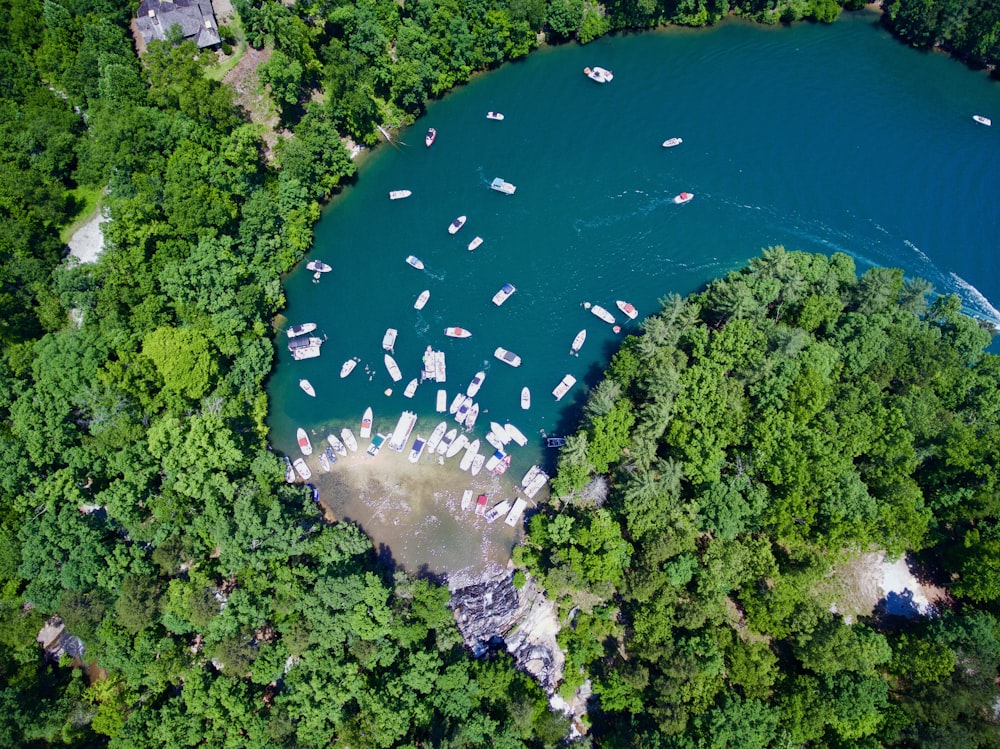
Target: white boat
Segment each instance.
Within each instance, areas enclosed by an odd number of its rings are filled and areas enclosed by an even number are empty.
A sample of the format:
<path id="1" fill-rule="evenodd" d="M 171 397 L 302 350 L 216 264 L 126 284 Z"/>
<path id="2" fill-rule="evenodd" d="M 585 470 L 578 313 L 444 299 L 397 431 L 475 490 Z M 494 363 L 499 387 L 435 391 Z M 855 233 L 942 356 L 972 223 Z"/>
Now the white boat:
<path id="1" fill-rule="evenodd" d="M 435 128 L 428 128 L 427 132 L 425 136 L 425 146 L 429 148 L 434 142 L 437 136 L 437 132 Z"/>
<path id="2" fill-rule="evenodd" d="M 429 344 L 426 348 L 422 358 L 423 366 L 420 377 L 421 382 L 426 380 L 430 380 L 441 383 L 446 381 L 446 373 L 445 352 L 434 350 Z"/>
<path id="3" fill-rule="evenodd" d="M 502 113 L 494 111 L 489 111 L 486 115 L 487 119 L 501 121 L 504 119 L 504 115 Z"/>
<path id="4" fill-rule="evenodd" d="M 449 406 L 448 410 L 450 414 L 455 414 L 468 396 L 460 392 L 461 393 L 456 394 Z"/>
<path id="5" fill-rule="evenodd" d="M 468 251 L 473 251 L 483 244 L 483 237 L 477 236 L 468 244 Z"/>
<path id="6" fill-rule="evenodd" d="M 353 371 L 357 363 L 357 359 L 352 358 L 346 361 L 345 361 L 341 368 L 340 373 L 340 378 L 345 378 Z"/>
<path id="7" fill-rule="evenodd" d="M 287 483 L 294 483 L 295 479 L 295 470 L 291 461 L 286 455 L 284 461 L 286 465 L 285 479 Z"/>
<path id="8" fill-rule="evenodd" d="M 386 436 L 381 434 L 376 434 L 365 454 L 370 457 L 376 457 L 380 450 L 386 439 Z"/>
<path id="9" fill-rule="evenodd" d="M 470 489 L 465 489 L 463 493 L 461 504 L 461 509 L 465 511 L 469 510 L 472 506 L 472 501 L 473 491 Z"/>
<path id="10" fill-rule="evenodd" d="M 392 352 L 394 351 L 394 346 L 398 333 L 397 329 L 391 328 L 387 328 L 382 341 L 382 346 L 385 351 Z"/>
<path id="11" fill-rule="evenodd" d="M 419 310 L 423 309 L 429 299 L 430 295 L 430 290 L 423 290 L 418 296 L 414 304 L 414 309 Z"/>
<path id="12" fill-rule="evenodd" d="M 449 337 L 460 338 L 467 338 L 471 336 L 471 332 L 461 327 L 451 326 L 453 327 L 448 327 L 444 330 L 444 334 Z"/>
<path id="13" fill-rule="evenodd" d="M 495 305 L 500 306 L 516 291 L 516 287 L 512 284 L 506 283 L 492 296 L 492 301 Z"/>
<path id="14" fill-rule="evenodd" d="M 329 265 L 319 260 L 308 261 L 306 266 L 308 270 L 318 273 L 323 273 L 330 272 L 333 268 Z"/>
<path id="15" fill-rule="evenodd" d="M 635 307 L 629 302 L 621 300 L 617 300 L 616 305 L 628 318 L 633 320 L 637 318 L 638 313 Z"/>
<path id="16" fill-rule="evenodd" d="M 544 472 L 540 466 L 534 465 L 524 476 L 521 481 L 521 485 L 526 496 L 532 499 L 544 484 L 549 480 L 549 476 Z"/>
<path id="17" fill-rule="evenodd" d="M 418 462 L 425 448 L 426 442 L 418 433 L 415 439 L 408 456 L 408 461 L 414 464 Z"/>
<path id="18" fill-rule="evenodd" d="M 571 353 L 577 354 L 586 340 L 587 333 L 586 329 L 582 329 L 574 338 L 571 347 Z"/>
<path id="19" fill-rule="evenodd" d="M 497 177 L 492 181 L 490 186 L 492 190 L 500 192 L 509 195 L 513 195 L 516 190 L 516 186 L 499 177 Z"/>
<path id="20" fill-rule="evenodd" d="M 567 373 L 553 391 L 554 396 L 557 401 L 561 400 L 565 395 L 576 383 L 576 378 Z"/>
<path id="21" fill-rule="evenodd" d="M 307 338 L 298 337 L 289 342 L 288 347 L 294 360 L 301 360 L 313 358 L 320 356 L 320 348 L 324 341 L 324 339 L 318 337 L 310 336 Z"/>
<path id="22" fill-rule="evenodd" d="M 341 437 L 344 443 L 351 452 L 356 452 L 358 448 L 358 445 L 354 435 L 351 429 L 346 427 L 341 430 Z"/>
<path id="23" fill-rule="evenodd" d="M 291 326 L 285 330 L 288 337 L 292 338 L 300 336 L 315 330 L 317 326 L 316 323 L 305 323 Z"/>
<path id="24" fill-rule="evenodd" d="M 416 378 L 413 378 L 407 385 L 404 391 L 404 397 L 411 398 L 413 397 L 420 381 Z"/>
<path id="25" fill-rule="evenodd" d="M 500 442 L 505 445 L 511 441 L 511 436 L 507 431 L 505 427 L 497 422 L 491 420 L 490 425 L 491 431 Z"/>
<path id="26" fill-rule="evenodd" d="M 458 433 L 456 428 L 454 428 L 447 431 L 438 444 L 436 451 L 438 455 L 444 456 L 453 442 L 456 438 Z"/>
<path id="27" fill-rule="evenodd" d="M 467 446 L 469 442 L 467 436 L 463 434 L 459 434 L 449 445 L 445 454 L 447 458 L 451 458 L 455 456 Z"/>
<path id="28" fill-rule="evenodd" d="M 465 421 L 465 429 L 471 429 L 474 427 L 480 411 L 479 403 L 473 403 L 469 409 Z"/>
<path id="29" fill-rule="evenodd" d="M 313 449 L 306 431 L 301 427 L 296 430 L 296 436 L 298 447 L 305 456 L 311 455 Z"/>
<path id="30" fill-rule="evenodd" d="M 451 234 L 455 234 L 465 225 L 467 218 L 465 215 L 461 215 L 451 222 L 448 228 L 448 232 Z"/>
<path id="31" fill-rule="evenodd" d="M 391 377 L 394 382 L 398 382 L 403 378 L 396 362 L 390 354 L 386 353 L 384 356 L 384 360 L 385 366 Z"/>
<path id="32" fill-rule="evenodd" d="M 531 405 L 531 400 L 530 389 L 526 386 L 521 389 L 520 402 L 521 408 L 524 410 L 529 410 Z"/>
<path id="33" fill-rule="evenodd" d="M 363 439 L 369 439 L 371 434 L 373 422 L 373 410 L 371 407 L 367 407 L 362 418 L 360 432 L 360 437 Z"/>
<path id="34" fill-rule="evenodd" d="M 505 515 L 510 509 L 512 504 L 509 499 L 504 499 L 486 512 L 484 516 L 487 522 L 492 522 L 502 515 Z"/>
<path id="35" fill-rule="evenodd" d="M 464 423 L 473 404 L 473 398 L 466 397 L 455 412 L 454 417 L 459 424 L 464 424 Z"/>
<path id="36" fill-rule="evenodd" d="M 492 470 L 495 475 L 503 475 L 507 471 L 511 464 L 511 455 L 508 454 L 504 456 Z"/>
<path id="37" fill-rule="evenodd" d="M 986 126 L 991 126 L 992 122 L 990 118 L 977 114 L 972 117 L 976 122 L 982 124 Z"/>
<path id="38" fill-rule="evenodd" d="M 605 83 L 613 80 L 613 74 L 611 71 L 595 65 L 593 68 L 589 67 L 584 67 L 584 73 L 593 80 L 599 83 Z"/>
<path id="39" fill-rule="evenodd" d="M 679 145 L 683 142 L 682 138 L 676 137 L 672 137 L 662 142 L 662 147 L 666 148 L 670 148 L 675 147 Z"/>
<path id="40" fill-rule="evenodd" d="M 505 523 L 513 528 L 520 519 L 523 512 L 527 505 L 527 501 L 523 498 L 517 498 L 505 519 Z"/>
<path id="41" fill-rule="evenodd" d="M 480 453 L 477 453 L 473 458 L 471 465 L 470 473 L 474 476 L 479 474 L 484 464 L 486 457 Z"/>
<path id="42" fill-rule="evenodd" d="M 429 454 L 434 453 L 437 449 L 441 440 L 445 434 L 447 427 L 447 423 L 442 420 L 435 428 L 430 437 L 427 441 L 427 445 L 426 449 Z"/>
<path id="43" fill-rule="evenodd" d="M 610 324 L 615 324 L 615 319 L 613 315 L 604 308 L 599 305 L 593 305 L 590 309 L 591 312 L 600 319 Z"/>
<path id="44" fill-rule="evenodd" d="M 294 469 L 303 480 L 308 480 L 313 475 L 305 462 L 302 458 L 297 458 L 293 463 Z"/>
<path id="45" fill-rule="evenodd" d="M 412 195 L 412 191 L 405 189 L 398 190 L 389 191 L 389 200 L 396 200 L 406 198 Z"/>
<path id="46" fill-rule="evenodd" d="M 475 510 L 475 514 L 478 516 L 482 516 L 485 513 L 488 500 L 486 494 L 480 494 L 477 498 Z"/>
<path id="47" fill-rule="evenodd" d="M 424 269 L 424 263 L 420 259 L 413 255 L 409 255 L 406 259 L 406 263 L 418 270 Z"/>
<path id="48" fill-rule="evenodd" d="M 481 443 L 479 439 L 476 439 L 466 445 L 464 454 L 460 462 L 460 469 L 463 471 L 468 471 L 474 458 L 477 454 Z"/>
<path id="49" fill-rule="evenodd" d="M 675 204 L 683 204 L 688 202 L 693 199 L 694 195 L 688 192 L 681 192 L 672 199 Z"/>
<path id="50" fill-rule="evenodd" d="M 486 470 L 493 471 L 500 463 L 504 458 L 508 457 L 504 451 L 498 448 L 486 461 L 485 466 Z"/>
<path id="51" fill-rule="evenodd" d="M 506 443 L 491 430 L 487 432 L 485 436 L 485 440 L 493 447 L 498 450 L 502 450 L 505 444 Z"/>
<path id="52" fill-rule="evenodd" d="M 525 446 L 527 443 L 527 439 L 523 433 L 515 426 L 509 422 L 504 425 L 504 429 L 514 442 L 520 446 Z"/>
<path id="53" fill-rule="evenodd" d="M 325 452 L 319 455 L 318 459 L 320 466 L 324 472 L 329 472 L 332 466 Z"/>
<path id="54" fill-rule="evenodd" d="M 436 403 L 436 412 L 443 413 L 447 410 L 447 397 L 446 390 L 442 389 L 437 390 Z"/>
<path id="55" fill-rule="evenodd" d="M 340 457 L 347 457 L 347 452 L 346 447 L 339 438 L 331 433 L 326 438 L 329 444 Z"/>
<path id="56" fill-rule="evenodd" d="M 516 354 L 501 347 L 497 347 L 494 352 L 494 356 L 498 359 L 508 364 L 513 367 L 519 367 L 521 364 L 521 358 Z"/>
<path id="57" fill-rule="evenodd" d="M 315 398 L 315 391 L 313 387 L 310 382 L 306 379 L 300 379 L 299 384 L 300 388 L 308 395 Z"/>
<path id="58" fill-rule="evenodd" d="M 403 411 L 389 440 L 389 448 L 396 452 L 402 452 L 417 421 L 417 417 L 415 413 L 410 411 Z"/>
<path id="59" fill-rule="evenodd" d="M 479 391 L 485 378 L 485 371 L 477 371 L 466 389 L 466 395 L 473 398 Z"/>

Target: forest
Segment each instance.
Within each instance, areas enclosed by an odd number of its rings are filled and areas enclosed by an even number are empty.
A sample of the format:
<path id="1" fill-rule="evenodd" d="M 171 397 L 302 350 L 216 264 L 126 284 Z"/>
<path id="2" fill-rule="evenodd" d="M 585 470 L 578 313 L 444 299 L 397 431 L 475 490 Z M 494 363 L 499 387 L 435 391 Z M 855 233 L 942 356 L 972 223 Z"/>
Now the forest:
<path id="1" fill-rule="evenodd" d="M 355 174 L 344 139 L 374 145 L 378 130 L 410 124 L 430 99 L 543 43 L 588 42 L 605 33 L 673 23 L 702 26 L 734 13 L 765 23 L 837 17 L 835 2 L 584 2 L 580 0 L 337 0 L 327 3 L 238 0 L 218 54 L 177 38 L 150 44 L 140 59 L 129 29 L 133 8 L 104 0 L 0 0 L 0 728 L 4 746 L 557 746 L 569 723 L 504 655 L 473 661 L 463 647 L 442 587 L 384 568 L 356 526 L 325 523 L 304 488 L 284 484 L 282 461 L 267 448 L 265 381 L 274 362 L 274 320 L 284 307 L 282 278 L 309 250 L 322 203 Z M 590 675 L 596 689 L 591 743 L 656 746 L 887 745 L 984 746 L 997 738 L 983 708 L 995 695 L 997 567 L 995 358 L 982 353 L 990 336 L 958 311 L 956 299 L 933 300 L 893 270 L 855 275 L 849 260 L 771 252 L 686 302 L 672 298 L 616 356 L 559 468 L 559 512 L 536 516 L 518 562 L 565 608 L 564 643 L 574 666 L 565 690 Z M 911 625 L 862 622 L 847 628 L 806 595 L 836 552 L 873 544 L 917 551 L 926 565 L 951 572 L 955 606 L 940 618 Z M 257 75 L 279 124 L 270 130 L 239 105 L 221 75 L 249 46 L 267 53 Z M 80 265 L 67 258 L 66 232 L 98 205 L 108 218 L 100 262 Z M 962 36 L 944 6 L 922 17 L 899 6 L 893 17 L 917 44 L 939 45 Z M 85 648 L 83 659 L 47 660 L 34 637 L 54 613 Z M 590 507 L 579 492 L 602 475 L 611 489 L 606 505 Z M 647 354 L 656 357 L 655 381 L 636 365 Z"/>

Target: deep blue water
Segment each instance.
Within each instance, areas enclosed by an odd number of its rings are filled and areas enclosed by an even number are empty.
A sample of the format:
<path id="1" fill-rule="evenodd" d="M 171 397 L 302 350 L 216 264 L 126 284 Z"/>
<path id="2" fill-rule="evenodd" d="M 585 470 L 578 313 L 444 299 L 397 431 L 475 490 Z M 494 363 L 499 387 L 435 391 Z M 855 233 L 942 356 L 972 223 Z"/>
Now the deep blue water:
<path id="1" fill-rule="evenodd" d="M 540 433 L 561 434 L 574 426 L 588 386 L 597 381 L 621 337 L 581 306 L 588 301 L 615 311 L 615 299 L 630 300 L 644 316 L 658 309 L 658 299 L 671 292 L 690 293 L 770 246 L 854 256 L 859 268 L 894 265 L 932 282 L 939 293 L 958 292 L 968 312 L 999 323 L 1000 280 L 995 273 L 1000 217 L 1000 86 L 945 56 L 908 49 L 878 28 L 874 14 L 846 16 L 835 24 L 769 28 L 731 22 L 709 30 L 674 30 L 602 39 L 589 45 L 549 48 L 483 76 L 430 106 L 426 116 L 399 136 L 399 143 L 362 157 L 358 182 L 334 200 L 316 228 L 315 257 L 335 267 L 316 285 L 303 266 L 286 280 L 290 322 L 315 321 L 329 338 L 319 359 L 293 363 L 284 347 L 270 384 L 272 441 L 293 454 L 295 426 L 322 431 L 356 425 L 368 404 L 376 410 L 376 429 L 389 430 L 404 407 L 418 411 L 424 433 L 433 428 L 436 384 L 423 384 L 412 401 L 402 397 L 403 385 L 420 371 L 420 356 L 428 344 L 447 352 L 449 398 L 481 368 L 488 374 L 480 396 L 482 437 L 491 419 L 514 422 L 533 442 L 515 450 L 511 473 L 518 479 L 533 462 L 553 457 L 541 445 Z M 405 379 L 393 387 L 382 363 L 381 339 L 387 326 L 400 329 L 395 353 Z M 581 381 L 558 405 L 550 392 L 566 372 Z M 514 370 L 491 357 L 497 345 L 516 351 L 525 363 Z M 588 64 L 612 69 L 614 81 L 599 86 L 581 73 Z M 513 197 L 487 189 L 496 175 L 518 185 Z M 499 309 L 489 299 L 507 281 L 518 291 Z M 584 326 L 589 335 L 579 358 L 568 354 L 573 335 Z M 444 338 L 442 329 L 454 324 L 474 332 L 467 341 Z M 340 364 L 354 355 L 363 360 L 351 377 L 339 379 Z M 521 412 L 517 397 L 525 384 L 533 391 L 532 410 Z M 470 218 L 458 235 L 448 235 L 447 225 L 461 213 Z M 307 398 L 296 385 L 301 376 L 313 381 L 318 398 Z M 417 313 L 412 302 L 425 287 L 432 292 L 427 308 Z M 428 125 L 438 129 L 437 143 L 427 150 L 422 139 Z M 422 258 L 427 269 L 417 272 L 403 262 L 410 253 Z M 407 200 L 388 201 L 389 189 L 412 189 Z M 991 116 L 998 124 L 989 129 L 973 122 L 972 114 Z M 671 135 L 684 138 L 682 146 L 665 150 L 660 143 Z M 681 190 L 696 194 L 686 206 L 671 202 Z M 474 253 L 465 249 L 475 234 L 486 240 Z M 502 123 L 485 119 L 488 109 L 505 113 Z"/>

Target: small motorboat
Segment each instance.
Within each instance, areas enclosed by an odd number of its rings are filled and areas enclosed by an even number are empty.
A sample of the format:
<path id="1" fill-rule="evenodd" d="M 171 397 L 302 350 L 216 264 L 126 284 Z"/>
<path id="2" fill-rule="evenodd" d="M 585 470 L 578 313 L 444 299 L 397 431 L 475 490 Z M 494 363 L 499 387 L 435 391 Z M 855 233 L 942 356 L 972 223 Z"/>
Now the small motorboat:
<path id="1" fill-rule="evenodd" d="M 316 323 L 310 323 L 312 322 L 290 326 L 286 331 L 288 338 L 294 338 L 305 334 L 314 331 L 317 327 Z"/>
<path id="2" fill-rule="evenodd" d="M 382 346 L 385 351 L 393 352 L 396 339 L 398 334 L 398 330 L 393 328 L 387 328 L 387 329 L 383 337 Z"/>
<path id="3" fill-rule="evenodd" d="M 473 251 L 483 244 L 483 237 L 477 236 L 469 243 L 468 248 L 469 251 Z"/>
<path id="4" fill-rule="evenodd" d="M 347 450 L 345 444 L 332 433 L 326 436 L 327 441 L 336 453 L 338 455 L 342 457 L 347 457 Z"/>
<path id="5" fill-rule="evenodd" d="M 363 439 L 369 439 L 371 435 L 373 420 L 373 410 L 371 407 L 367 407 L 362 418 L 360 432 L 360 437 Z"/>
<path id="6" fill-rule="evenodd" d="M 474 397 L 479 391 L 485 378 L 485 371 L 479 371 L 474 376 L 466 390 L 466 395 L 469 397 Z"/>
<path id="7" fill-rule="evenodd" d="M 465 422 L 471 408 L 474 404 L 473 398 L 466 397 L 454 414 L 454 418 L 460 425 L 464 425 Z"/>
<path id="8" fill-rule="evenodd" d="M 303 480 L 308 480 L 313 475 L 305 462 L 302 458 L 297 458 L 293 463 L 295 470 Z"/>
<path id="9" fill-rule="evenodd" d="M 445 389 L 438 389 L 436 396 L 436 412 L 443 413 L 447 410 L 447 395 Z"/>
<path id="10" fill-rule="evenodd" d="M 678 137 L 673 137 L 666 140 L 662 143 L 662 147 L 667 148 L 671 148 L 679 145 L 684 141 Z"/>
<path id="11" fill-rule="evenodd" d="M 605 83 L 613 80 L 613 74 L 610 70 L 597 66 L 584 68 L 584 74 L 591 79 L 599 83 Z"/>
<path id="12" fill-rule="evenodd" d="M 470 469 L 470 473 L 474 476 L 479 474 L 485 462 L 486 458 L 483 454 L 477 453 L 473 458 Z"/>
<path id="13" fill-rule="evenodd" d="M 424 269 L 424 263 L 420 259 L 413 255 L 409 255 L 406 259 L 406 263 L 418 270 Z"/>
<path id="14" fill-rule="evenodd" d="M 491 421 L 490 426 L 490 431 L 501 444 L 501 445 L 505 445 L 511 441 L 511 437 L 504 426 L 495 421 Z M 494 444 L 491 440 L 490 444 Z"/>
<path id="15" fill-rule="evenodd" d="M 473 403 L 469 409 L 465 421 L 465 429 L 473 429 L 479 414 L 480 408 L 478 403 Z"/>
<path id="16" fill-rule="evenodd" d="M 468 397 L 468 396 L 460 392 L 456 394 L 449 407 L 448 410 L 450 414 L 455 414 Z"/>
<path id="17" fill-rule="evenodd" d="M 614 316 L 604 308 L 599 305 L 592 305 L 589 311 L 603 321 L 613 325 L 615 322 Z"/>
<path id="18" fill-rule="evenodd" d="M 306 456 L 311 455 L 313 449 L 307 434 L 304 429 L 300 427 L 297 429 L 296 434 L 297 443 L 302 453 Z"/>
<path id="19" fill-rule="evenodd" d="M 423 452 L 426 444 L 425 440 L 418 434 L 415 439 L 408 456 L 409 463 L 417 463 Z"/>
<path id="20" fill-rule="evenodd" d="M 460 338 L 467 338 L 471 336 L 471 332 L 463 328 L 454 326 L 452 327 L 448 327 L 444 330 L 444 334 L 449 337 Z"/>
<path id="21" fill-rule="evenodd" d="M 318 460 L 320 466 L 324 472 L 330 472 L 332 467 L 332 463 L 330 462 L 329 458 L 325 452 L 319 455 Z"/>
<path id="22" fill-rule="evenodd" d="M 583 329 L 578 332 L 573 341 L 571 347 L 571 354 L 577 354 L 584 343 L 586 339 L 587 331 Z"/>
<path id="23" fill-rule="evenodd" d="M 340 373 L 340 378 L 345 378 L 353 371 L 357 364 L 357 360 L 353 358 L 344 362 L 341 368 Z"/>
<path id="24" fill-rule="evenodd" d="M 414 304 L 414 309 L 419 310 L 423 309 L 429 299 L 430 295 L 430 290 L 423 290 L 417 298 Z"/>
<path id="25" fill-rule="evenodd" d="M 402 378 L 400 370 L 395 360 L 390 354 L 386 353 L 384 356 L 384 364 L 391 377 L 394 382 L 399 382 Z"/>
<path id="26" fill-rule="evenodd" d="M 519 367 L 521 364 L 521 360 L 520 356 L 512 352 L 501 347 L 497 347 L 494 352 L 494 356 L 501 361 L 508 364 L 513 367 Z"/>
<path id="27" fill-rule="evenodd" d="M 487 522 L 492 522 L 502 515 L 505 515 L 510 509 L 512 505 L 511 501 L 508 499 L 504 499 L 484 514 Z"/>
<path id="28" fill-rule="evenodd" d="M 447 452 L 451 445 L 458 435 L 457 427 L 448 431 L 441 439 L 437 447 L 436 453 L 441 456 L 444 456 Z"/>
<path id="29" fill-rule="evenodd" d="M 505 523 L 513 528 L 520 519 L 527 505 L 527 501 L 523 498 L 517 498 L 513 506 L 505 518 Z"/>
<path id="30" fill-rule="evenodd" d="M 638 313 L 635 307 L 629 302 L 621 300 L 617 300 L 616 305 L 628 318 L 633 320 L 637 318 Z"/>
<path id="31" fill-rule="evenodd" d="M 372 440 L 370 445 L 366 452 L 366 455 L 373 458 L 377 456 L 382 446 L 388 437 L 382 434 L 377 434 Z"/>
<path id="32" fill-rule="evenodd" d="M 425 146 L 430 147 L 434 142 L 437 136 L 437 132 L 435 128 L 428 128 L 425 137 Z"/>
<path id="33" fill-rule="evenodd" d="M 300 388 L 308 395 L 315 398 L 315 391 L 313 387 L 310 382 L 306 379 L 300 379 L 299 384 Z"/>
<path id="34" fill-rule="evenodd" d="M 285 479 L 287 483 L 294 483 L 295 479 L 295 470 L 290 459 L 285 455 L 284 459 L 286 467 Z"/>
<path id="35" fill-rule="evenodd" d="M 507 422 L 504 426 L 504 429 L 510 438 L 519 446 L 525 446 L 527 443 L 527 438 L 518 428 L 511 423 Z"/>
<path id="36" fill-rule="evenodd" d="M 972 117 L 976 122 L 986 126 L 991 126 L 992 122 L 990 118 L 977 114 Z"/>
<path id="37" fill-rule="evenodd" d="M 427 443 L 426 449 L 429 455 L 435 453 L 440 442 L 445 434 L 447 427 L 447 423 L 443 421 L 437 425 Z"/>
<path id="38" fill-rule="evenodd" d="M 324 273 L 332 271 L 332 266 L 318 260 L 308 261 L 306 266 L 308 270 L 318 273 Z"/>
<path id="39" fill-rule="evenodd" d="M 490 186 L 492 190 L 500 192 L 509 195 L 513 195 L 516 191 L 516 186 L 500 177 L 497 177 L 492 181 Z"/>
<path id="40" fill-rule="evenodd" d="M 475 514 L 482 517 L 485 513 L 488 500 L 487 495 L 481 493 L 477 498 Z"/>
<path id="41" fill-rule="evenodd" d="M 390 200 L 394 200 L 403 199 L 408 197 L 412 195 L 412 191 L 407 189 L 402 189 L 400 190 L 395 190 L 389 191 L 388 195 Z"/>
<path id="42" fill-rule="evenodd" d="M 420 381 L 416 378 L 413 378 L 407 385 L 404 391 L 404 397 L 411 398 L 413 397 Z"/>
<path id="43" fill-rule="evenodd" d="M 576 378 L 567 373 L 553 391 L 553 395 L 557 401 L 561 400 L 565 395 L 576 383 Z"/>
<path id="44" fill-rule="evenodd" d="M 341 438 L 348 449 L 352 452 L 356 452 L 358 448 L 357 442 L 351 429 L 346 427 L 341 430 Z"/>
<path id="45" fill-rule="evenodd" d="M 452 221 L 448 228 L 448 232 L 451 234 L 455 234 L 464 226 L 467 220 L 467 216 L 463 215 L 458 217 Z"/>
<path id="46" fill-rule="evenodd" d="M 531 400 L 530 389 L 526 386 L 522 388 L 520 396 L 520 405 L 523 410 L 529 410 L 531 405 Z"/>
<path id="47" fill-rule="evenodd" d="M 496 306 L 500 306 L 516 291 L 516 287 L 512 284 L 506 283 L 493 295 L 492 300 Z"/>
<path id="48" fill-rule="evenodd" d="M 683 204 L 688 202 L 693 199 L 694 195 L 691 193 L 685 192 L 681 192 L 672 199 L 675 204 Z"/>
<path id="49" fill-rule="evenodd" d="M 546 447 L 551 448 L 560 448 L 566 445 L 566 439 L 561 437 L 546 437 Z"/>
<path id="50" fill-rule="evenodd" d="M 488 111 L 486 115 L 487 119 L 493 120 L 500 121 L 504 120 L 504 116 L 502 113 L 494 111 Z"/>
<path id="51" fill-rule="evenodd" d="M 470 489 L 466 489 L 463 493 L 461 504 L 461 510 L 466 511 L 472 507 L 472 499 L 473 491 Z"/>
<path id="52" fill-rule="evenodd" d="M 461 451 L 466 448 L 469 443 L 467 436 L 463 434 L 457 436 L 454 440 L 448 447 L 445 454 L 446 458 L 453 458 Z M 439 453 L 440 451 L 440 445 L 439 447 Z"/>

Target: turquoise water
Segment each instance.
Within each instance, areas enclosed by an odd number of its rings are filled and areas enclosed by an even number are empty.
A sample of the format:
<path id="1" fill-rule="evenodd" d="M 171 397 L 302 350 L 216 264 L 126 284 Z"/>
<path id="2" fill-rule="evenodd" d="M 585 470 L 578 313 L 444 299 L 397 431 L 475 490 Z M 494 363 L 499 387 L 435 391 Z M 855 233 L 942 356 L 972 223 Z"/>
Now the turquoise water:
<path id="1" fill-rule="evenodd" d="M 596 383 L 621 337 L 582 307 L 585 302 L 603 305 L 623 321 L 614 300 L 629 300 L 643 316 L 658 310 L 658 299 L 669 292 L 689 293 L 769 247 L 852 254 L 861 269 L 875 265 L 896 266 L 932 282 L 938 292 L 957 292 L 971 313 L 999 323 L 1000 280 L 995 274 L 1000 218 L 1000 127 L 985 128 L 970 119 L 977 112 L 1000 122 L 1000 87 L 942 55 L 922 53 L 899 44 L 877 27 L 874 14 L 855 14 L 831 26 L 761 27 L 732 22 L 710 30 L 654 32 L 541 51 L 481 77 L 437 103 L 395 144 L 363 157 L 357 183 L 335 199 L 318 225 L 313 254 L 335 268 L 316 284 L 303 266 L 286 279 L 289 322 L 314 321 L 328 338 L 319 359 L 293 362 L 282 344 L 270 386 L 272 443 L 295 455 L 294 430 L 299 424 L 320 436 L 330 427 L 357 426 L 366 405 L 376 409 L 376 431 L 390 431 L 403 408 L 417 411 L 425 436 L 437 422 L 434 383 L 423 383 L 412 400 L 403 397 L 403 387 L 419 370 L 427 344 L 446 351 L 448 400 L 480 370 L 486 371 L 476 436 L 483 437 L 490 420 L 514 422 L 532 441 L 513 450 L 512 477 L 519 478 L 534 462 L 554 459 L 540 437 L 572 430 L 590 385 Z M 394 385 L 383 367 L 382 336 L 388 326 L 400 330 L 395 350 L 404 380 Z M 600 86 L 581 74 L 588 64 L 612 69 L 615 81 Z M 559 404 L 550 392 L 567 372 L 580 381 Z M 524 364 L 515 370 L 492 357 L 498 345 L 520 354 Z M 455 460 L 440 468 L 442 485 L 466 481 Z M 507 281 L 518 289 L 499 309 L 489 299 Z M 488 189 L 497 175 L 518 186 L 512 197 Z M 583 327 L 589 334 L 579 357 L 569 356 L 572 338 Z M 351 497 L 336 497 L 344 516 L 364 515 Z M 443 328 L 455 325 L 473 331 L 467 340 L 444 338 Z M 362 362 L 347 379 L 339 378 L 340 364 L 354 355 Z M 527 413 L 518 406 L 521 386 L 531 387 L 533 404 Z M 457 215 L 468 215 L 467 225 L 453 237 L 446 228 Z M 423 288 L 432 292 L 426 308 L 415 312 L 412 303 Z M 312 381 L 318 397 L 309 399 L 296 384 L 304 376 Z M 435 145 L 427 150 L 422 138 L 429 125 L 439 130 Z M 409 199 L 388 201 L 389 189 L 412 189 Z M 424 550 L 399 557 L 407 565 L 423 563 Z M 671 202 L 681 190 L 696 194 L 686 206 Z M 425 261 L 421 272 L 403 262 L 410 253 Z M 664 150 L 662 140 L 682 136 L 682 146 Z M 486 241 L 473 253 L 465 248 L 476 234 Z M 502 123 L 485 119 L 489 109 L 505 113 Z M 427 544 L 448 543 L 431 533 Z"/>

